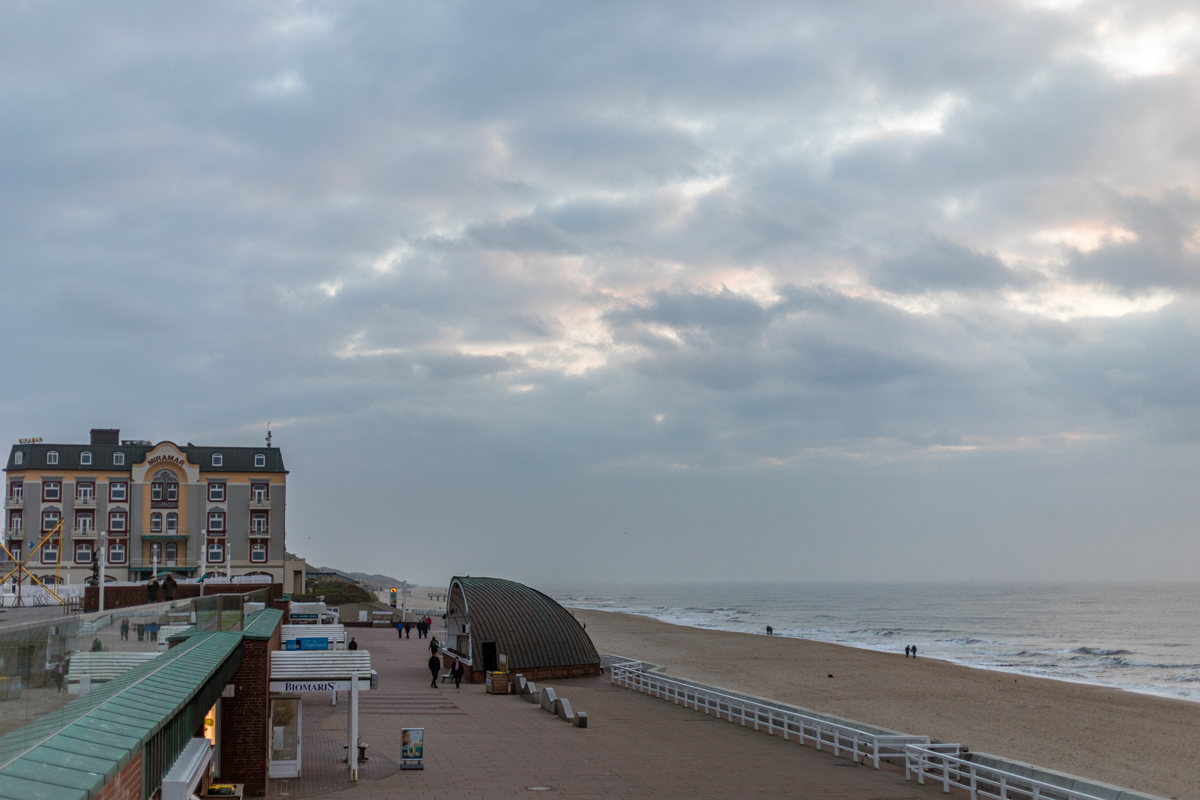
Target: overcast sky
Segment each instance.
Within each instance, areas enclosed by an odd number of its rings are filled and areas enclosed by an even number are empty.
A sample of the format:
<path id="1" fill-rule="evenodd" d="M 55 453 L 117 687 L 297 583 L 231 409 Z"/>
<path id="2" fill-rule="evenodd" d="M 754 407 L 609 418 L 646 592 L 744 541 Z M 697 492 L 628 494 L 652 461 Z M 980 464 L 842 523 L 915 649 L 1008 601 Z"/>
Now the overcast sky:
<path id="1" fill-rule="evenodd" d="M 531 581 L 1193 578 L 1200 566 L 1200 20 L 1193 3 L 1130 2 L 630 3 L 6 3 L 0 7 L 0 234 L 3 437 L 82 443 L 91 427 L 120 427 L 124 438 L 258 445 L 270 420 L 289 469 L 288 548 L 316 563 L 441 584 L 455 573 Z"/>

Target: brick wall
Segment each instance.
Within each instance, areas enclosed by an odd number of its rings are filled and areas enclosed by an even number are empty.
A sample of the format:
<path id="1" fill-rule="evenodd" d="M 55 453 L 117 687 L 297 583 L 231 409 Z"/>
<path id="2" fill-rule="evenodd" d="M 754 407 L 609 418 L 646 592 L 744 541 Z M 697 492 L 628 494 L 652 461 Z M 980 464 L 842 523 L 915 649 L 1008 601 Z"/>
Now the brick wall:
<path id="1" fill-rule="evenodd" d="M 105 603 L 106 611 L 116 609 L 147 604 L 149 599 L 145 586 L 105 586 Z M 283 584 L 206 584 L 205 589 L 205 596 L 221 594 L 243 594 L 262 588 L 267 588 L 273 604 L 283 596 Z M 200 596 L 200 584 L 180 584 L 176 587 L 175 600 L 192 598 Z M 85 588 L 84 609 L 89 612 L 98 610 L 99 604 L 98 587 L 90 586 Z M 166 600 L 160 590 L 159 602 Z"/>
<path id="2" fill-rule="evenodd" d="M 230 682 L 235 686 L 235 695 L 221 699 L 221 782 L 244 783 L 246 796 L 264 796 L 267 790 L 269 759 L 269 717 L 270 711 L 269 682 L 270 652 L 280 648 L 280 628 L 276 629 L 270 641 L 243 640 L 243 662 Z"/>
<path id="3" fill-rule="evenodd" d="M 142 800 L 142 756 L 140 751 L 110 782 L 106 784 L 93 800 Z"/>

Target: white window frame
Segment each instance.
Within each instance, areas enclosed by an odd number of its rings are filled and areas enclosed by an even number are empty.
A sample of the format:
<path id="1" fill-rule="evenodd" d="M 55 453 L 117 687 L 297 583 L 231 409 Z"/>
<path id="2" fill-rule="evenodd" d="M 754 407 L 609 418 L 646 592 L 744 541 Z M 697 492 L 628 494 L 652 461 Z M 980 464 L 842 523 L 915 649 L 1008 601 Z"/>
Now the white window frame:
<path id="1" fill-rule="evenodd" d="M 128 483 L 124 481 L 118 481 L 109 483 L 109 502 L 126 502 L 128 497 Z M 120 492 L 120 498 L 115 495 L 118 488 Z"/>
<path id="2" fill-rule="evenodd" d="M 23 531 L 23 512 L 19 510 L 10 511 L 8 529 L 11 531 Z"/>
<path id="3" fill-rule="evenodd" d="M 127 532 L 128 516 L 126 512 L 122 511 L 113 511 L 109 513 L 109 532 Z"/>
<path id="4" fill-rule="evenodd" d="M 94 549 L 92 544 L 89 540 L 88 542 L 76 542 L 74 550 L 74 563 L 79 564 L 91 564 L 94 559 Z M 86 547 L 88 555 L 87 560 L 79 560 L 80 551 Z"/>
<path id="5" fill-rule="evenodd" d="M 60 512 L 52 510 L 47 510 L 42 512 L 42 523 L 43 527 L 42 532 L 45 533 L 50 531 L 61 521 L 62 517 Z M 54 521 L 47 526 L 48 520 L 52 519 Z"/>
<path id="6" fill-rule="evenodd" d="M 10 492 L 9 496 L 14 499 L 19 499 L 23 498 L 23 481 L 18 480 L 10 483 Z"/>
<path id="7" fill-rule="evenodd" d="M 226 516 L 224 512 L 208 512 L 208 530 L 211 532 L 225 532 L 226 528 Z M 218 522 L 218 527 L 214 527 L 214 521 Z"/>
<path id="8" fill-rule="evenodd" d="M 83 451 L 80 455 L 80 462 L 81 466 L 92 466 L 92 453 L 89 451 Z"/>
<path id="9" fill-rule="evenodd" d="M 207 546 L 207 558 L 209 563 L 224 563 L 225 559 L 225 542 L 210 542 Z"/>
<path id="10" fill-rule="evenodd" d="M 166 516 L 166 532 L 169 534 L 174 533 L 178 533 L 179 528 L 178 523 L 178 514 L 175 512 L 169 512 Z"/>
<path id="11" fill-rule="evenodd" d="M 125 463 L 125 454 L 121 452 L 115 452 L 113 456 L 112 462 L 114 466 L 123 466 Z"/>
<path id="12" fill-rule="evenodd" d="M 163 502 L 163 484 L 160 482 L 155 482 L 151 484 L 151 502 Z"/>
<path id="13" fill-rule="evenodd" d="M 255 468 L 261 468 L 266 466 L 266 459 L 265 454 L 257 453 L 259 454 L 255 454 L 254 463 Z"/>
<path id="14" fill-rule="evenodd" d="M 163 530 L 163 516 L 162 512 L 152 512 L 150 516 L 150 533 L 161 533 Z"/>
<path id="15" fill-rule="evenodd" d="M 14 454 L 14 465 L 19 466 L 23 465 L 23 451 L 17 450 Z"/>
<path id="16" fill-rule="evenodd" d="M 124 542 L 109 542 L 109 552 L 108 563 L 113 564 L 121 564 L 125 563 L 126 557 L 126 546 Z M 116 554 L 119 550 L 119 558 Z"/>
<path id="17" fill-rule="evenodd" d="M 59 550 L 57 542 L 45 542 L 41 548 L 41 563 L 46 564 L 54 564 L 59 562 Z M 47 555 L 52 552 L 54 558 L 51 560 L 47 559 Z"/>
<path id="18" fill-rule="evenodd" d="M 208 484 L 208 498 L 209 502 L 225 502 L 225 483 L 213 482 Z"/>
<path id="19" fill-rule="evenodd" d="M 177 542 L 167 542 L 163 550 L 164 556 L 164 560 L 170 562 L 178 562 L 178 552 L 179 550 Z"/>
<path id="20" fill-rule="evenodd" d="M 250 526 L 253 533 L 265 534 L 269 532 L 269 514 L 266 512 L 252 512 L 251 517 Z M 257 520 L 261 520 L 263 524 L 259 526 L 255 524 Z"/>
<path id="21" fill-rule="evenodd" d="M 44 481 L 42 487 L 42 498 L 43 502 L 61 502 L 62 494 L 62 486 L 60 481 Z M 53 487 L 54 494 L 51 497 L 47 492 Z"/>
<path id="22" fill-rule="evenodd" d="M 165 496 L 167 502 L 178 502 L 179 492 L 179 484 L 168 482 L 165 486 L 166 491 Z"/>
<path id="23" fill-rule="evenodd" d="M 95 484 L 90 482 L 81 482 L 76 484 L 76 500 L 91 500 L 95 498 Z"/>
<path id="24" fill-rule="evenodd" d="M 251 497 L 254 502 L 264 502 L 270 499 L 270 488 L 268 483 L 254 483 L 251 488 Z"/>
<path id="25" fill-rule="evenodd" d="M 47 460 L 47 465 L 59 465 L 59 455 L 58 451 L 48 451 L 46 456 Z"/>
<path id="26" fill-rule="evenodd" d="M 265 563 L 267 560 L 268 552 L 266 543 L 251 543 L 250 548 L 250 561 L 253 563 Z M 261 557 L 257 556 L 261 553 Z"/>
<path id="27" fill-rule="evenodd" d="M 223 453 L 212 453 L 211 464 L 214 467 L 223 467 Z"/>
<path id="28" fill-rule="evenodd" d="M 77 513 L 75 520 L 75 531 L 91 531 L 95 529 L 94 512 Z M 85 522 L 88 524 L 80 524 Z"/>

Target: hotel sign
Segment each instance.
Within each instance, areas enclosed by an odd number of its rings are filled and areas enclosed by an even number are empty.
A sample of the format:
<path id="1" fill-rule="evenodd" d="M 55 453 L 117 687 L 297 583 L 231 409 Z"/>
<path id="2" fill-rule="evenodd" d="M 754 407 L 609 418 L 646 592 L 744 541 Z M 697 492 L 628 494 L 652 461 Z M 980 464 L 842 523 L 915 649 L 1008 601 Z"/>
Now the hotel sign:
<path id="1" fill-rule="evenodd" d="M 162 454 L 151 457 L 146 464 L 151 465 L 161 462 L 168 461 L 182 466 L 186 466 L 186 461 L 182 458 L 174 455 L 166 454 Z"/>

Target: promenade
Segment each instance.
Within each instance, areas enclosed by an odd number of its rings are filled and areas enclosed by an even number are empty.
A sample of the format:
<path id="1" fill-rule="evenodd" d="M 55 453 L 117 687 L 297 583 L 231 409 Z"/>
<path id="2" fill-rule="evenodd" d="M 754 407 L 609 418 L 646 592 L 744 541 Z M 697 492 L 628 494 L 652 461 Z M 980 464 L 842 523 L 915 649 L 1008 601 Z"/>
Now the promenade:
<path id="1" fill-rule="evenodd" d="M 305 698 L 305 751 L 311 765 L 302 781 L 272 781 L 272 796 L 293 799 L 342 788 L 338 798 L 492 798 L 537 796 L 583 798 L 634 797 L 801 797 L 819 800 L 892 800 L 943 797 L 939 787 L 919 785 L 890 770 L 855 766 L 847 760 L 611 685 L 607 677 L 547 682 L 589 717 L 589 729 L 577 729 L 516 696 L 488 696 L 481 685 L 429 687 L 427 639 L 398 640 L 392 629 L 350 629 L 361 647 L 371 651 L 373 667 L 379 672 L 379 690 L 363 694 L 359 734 L 370 746 L 371 763 L 364 766 L 362 776 L 387 775 L 381 779 L 350 785 L 345 780 L 344 766 L 345 705 L 328 714 L 329 697 L 314 695 Z M 401 727 L 425 727 L 425 770 L 398 771 Z"/>

